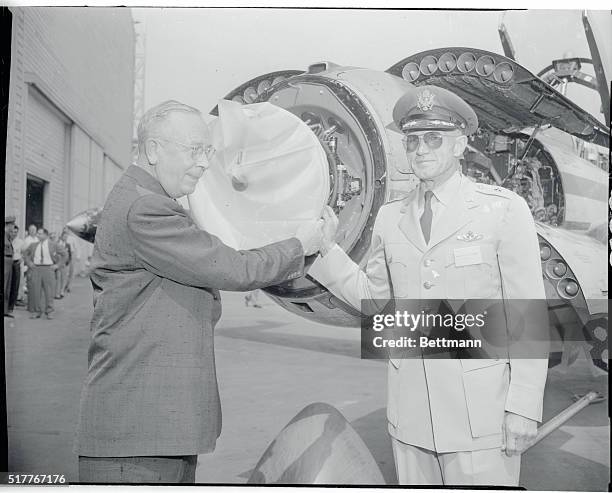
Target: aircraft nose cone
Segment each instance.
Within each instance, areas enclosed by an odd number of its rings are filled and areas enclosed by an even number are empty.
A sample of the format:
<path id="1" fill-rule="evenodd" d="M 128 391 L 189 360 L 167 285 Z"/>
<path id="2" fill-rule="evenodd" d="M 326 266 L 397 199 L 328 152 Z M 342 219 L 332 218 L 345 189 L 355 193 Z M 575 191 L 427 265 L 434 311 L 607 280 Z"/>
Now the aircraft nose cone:
<path id="1" fill-rule="evenodd" d="M 74 217 L 66 223 L 66 227 L 72 232 L 79 235 L 83 229 L 85 229 L 87 221 L 87 217 L 83 212 Z"/>
<path id="2" fill-rule="evenodd" d="M 93 244 L 95 237 L 102 210 L 101 208 L 93 208 L 82 212 L 73 217 L 65 226 L 78 237 Z"/>

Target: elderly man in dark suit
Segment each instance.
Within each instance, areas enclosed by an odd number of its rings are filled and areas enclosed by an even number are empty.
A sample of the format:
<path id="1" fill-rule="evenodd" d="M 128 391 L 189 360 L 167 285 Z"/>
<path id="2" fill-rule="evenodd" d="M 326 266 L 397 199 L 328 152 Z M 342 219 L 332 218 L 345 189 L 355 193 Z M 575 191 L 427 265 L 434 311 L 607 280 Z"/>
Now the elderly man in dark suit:
<path id="1" fill-rule="evenodd" d="M 47 319 L 53 319 L 52 313 L 54 309 L 53 303 L 56 284 L 55 273 L 61 264 L 65 262 L 65 252 L 63 248 L 55 242 L 49 238 L 49 232 L 44 228 L 39 228 L 37 233 L 38 241 L 29 245 L 24 254 L 24 260 L 29 269 L 30 283 L 31 292 L 28 293 L 32 301 L 30 318 L 41 318 L 43 310 Z M 44 305 L 42 302 L 44 295 Z"/>
<path id="2" fill-rule="evenodd" d="M 116 483 L 149 482 L 194 482 L 197 454 L 212 453 L 221 430 L 221 411 L 216 374 L 213 338 L 214 327 L 221 315 L 220 290 L 251 290 L 300 277 L 304 271 L 304 256 L 318 251 L 322 234 L 321 223 L 302 226 L 292 238 L 249 251 L 237 251 L 225 245 L 216 237 L 199 229 L 175 199 L 191 193 L 208 165 L 208 132 L 199 110 L 174 101 L 168 101 L 148 111 L 140 122 L 138 130 L 139 154 L 137 165 L 131 165 L 109 194 L 96 234 L 91 277 L 94 290 L 94 312 L 91 324 L 92 337 L 89 352 L 89 370 L 82 390 L 79 422 L 75 450 L 79 456 L 80 482 Z"/>

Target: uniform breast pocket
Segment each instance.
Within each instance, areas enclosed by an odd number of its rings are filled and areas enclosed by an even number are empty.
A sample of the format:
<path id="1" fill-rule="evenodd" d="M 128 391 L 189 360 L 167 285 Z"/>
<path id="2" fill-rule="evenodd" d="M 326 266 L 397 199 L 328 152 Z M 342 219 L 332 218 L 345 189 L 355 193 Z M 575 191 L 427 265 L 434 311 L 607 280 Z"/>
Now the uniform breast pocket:
<path id="1" fill-rule="evenodd" d="M 447 260 L 447 298 L 489 298 L 498 295 L 501 291 L 501 283 L 495 247 L 491 244 L 477 244 L 479 245 L 461 246 L 449 249 Z"/>
<path id="2" fill-rule="evenodd" d="M 501 433 L 504 414 L 505 402 L 509 385 L 509 371 L 505 360 L 467 360 L 470 364 L 462 361 L 464 371 L 463 376 L 464 389 L 468 411 L 470 426 L 473 437 L 478 437 Z"/>

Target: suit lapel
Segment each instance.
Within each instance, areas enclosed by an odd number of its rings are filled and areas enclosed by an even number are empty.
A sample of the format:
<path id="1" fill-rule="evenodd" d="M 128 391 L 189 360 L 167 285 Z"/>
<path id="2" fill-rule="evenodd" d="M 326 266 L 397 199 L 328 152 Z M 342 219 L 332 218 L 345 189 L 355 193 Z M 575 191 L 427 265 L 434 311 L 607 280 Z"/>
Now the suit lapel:
<path id="1" fill-rule="evenodd" d="M 473 218 L 470 210 L 477 206 L 474 200 L 474 187 L 472 182 L 465 177 L 462 177 L 462 181 L 460 189 L 445 208 L 441 217 L 437 220 L 432 228 L 430 243 L 426 246 L 430 249 L 447 238 L 473 220 Z"/>
<path id="2" fill-rule="evenodd" d="M 418 216 L 418 192 L 414 191 L 411 195 L 406 198 L 401 210 L 400 221 L 397 223 L 400 230 L 404 235 L 419 251 L 424 252 L 427 247 L 422 232 Z"/>
<path id="3" fill-rule="evenodd" d="M 49 254 L 53 263 L 56 263 L 56 245 L 54 242 L 50 242 L 48 243 L 49 249 Z"/>
<path id="4" fill-rule="evenodd" d="M 33 243 L 32 243 L 28 246 L 27 253 L 28 256 L 32 263 L 33 262 L 35 261 L 36 247 L 41 243 L 37 241 Z"/>

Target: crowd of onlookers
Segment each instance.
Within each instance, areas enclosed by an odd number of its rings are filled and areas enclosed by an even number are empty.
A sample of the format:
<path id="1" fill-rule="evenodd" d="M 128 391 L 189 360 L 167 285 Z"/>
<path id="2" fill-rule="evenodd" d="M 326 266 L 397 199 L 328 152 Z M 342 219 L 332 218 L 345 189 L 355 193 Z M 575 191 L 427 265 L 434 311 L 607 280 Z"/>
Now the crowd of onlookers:
<path id="1" fill-rule="evenodd" d="M 14 317 L 13 313 L 16 306 L 26 307 L 32 318 L 42 318 L 43 312 L 47 319 L 53 319 L 54 300 L 63 299 L 70 291 L 75 268 L 75 261 L 78 257 L 76 239 L 65 227 L 61 233 L 49 233 L 47 229 L 31 224 L 25 236 L 20 238 L 19 228 L 15 223 L 15 217 L 5 215 L 4 256 L 4 279 L 3 300 L 5 317 Z"/>

